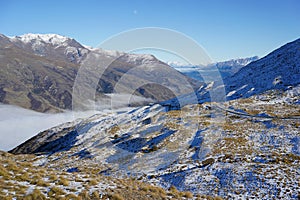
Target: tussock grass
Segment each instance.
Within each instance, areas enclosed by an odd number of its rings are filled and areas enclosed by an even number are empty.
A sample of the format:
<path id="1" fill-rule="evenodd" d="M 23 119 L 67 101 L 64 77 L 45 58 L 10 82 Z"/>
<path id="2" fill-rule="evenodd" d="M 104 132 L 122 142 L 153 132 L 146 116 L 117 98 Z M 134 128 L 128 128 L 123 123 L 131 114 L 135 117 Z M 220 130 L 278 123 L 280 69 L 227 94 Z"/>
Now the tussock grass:
<path id="1" fill-rule="evenodd" d="M 53 182 L 54 182 L 58 180 L 58 178 L 55 174 L 51 174 L 49 177 L 49 180 Z"/>
<path id="2" fill-rule="evenodd" d="M 8 160 L 7 163 L 6 169 L 9 171 L 14 171 L 12 172 L 17 173 L 21 172 L 21 168 L 18 167 L 15 162 L 14 162 L 10 160 Z"/>
<path id="3" fill-rule="evenodd" d="M 69 194 L 65 195 L 65 198 L 69 200 L 69 199 L 72 200 L 82 200 L 82 198 L 77 196 L 77 195 L 70 193 L 72 194 Z"/>
<path id="4" fill-rule="evenodd" d="M 51 187 L 49 193 L 48 191 L 48 196 L 53 197 L 57 197 L 61 195 L 63 195 L 66 193 L 61 189 L 60 188 L 53 186 L 55 187 Z"/>
<path id="5" fill-rule="evenodd" d="M 124 197 L 119 194 L 112 194 L 111 196 L 110 194 L 110 199 L 115 200 L 125 200 Z"/>
<path id="6" fill-rule="evenodd" d="M 168 196 L 179 200 L 182 197 L 188 199 L 191 195 L 185 192 L 180 192 L 175 189 L 172 191 L 167 191 L 161 188 L 145 183 L 141 182 L 134 178 L 121 179 L 117 179 L 110 177 L 106 177 L 99 175 L 99 171 L 102 170 L 98 165 L 92 166 L 93 165 L 81 166 L 82 170 L 76 173 L 69 173 L 64 171 L 60 171 L 55 168 L 48 168 L 30 165 L 30 159 L 32 161 L 37 159 L 31 155 L 16 156 L 6 153 L 2 153 L 0 150 L 0 159 L 3 163 L 0 167 L 0 199 L 12 199 L 12 197 L 17 197 L 17 199 L 33 200 L 56 199 L 92 200 L 105 199 L 114 199 L 118 200 L 127 199 L 132 199 L 149 200 L 154 199 L 161 200 L 169 198 Z M 97 190 L 92 193 L 88 192 L 93 188 L 100 183 L 112 185 L 114 187 L 118 187 L 113 189 L 110 187 L 104 190 Z M 30 184 L 36 186 L 32 193 L 28 194 L 27 193 Z M 77 186 L 70 185 L 70 180 L 75 181 Z M 27 185 L 22 185 L 25 180 Z M 49 192 L 47 189 L 50 187 Z"/>
<path id="7" fill-rule="evenodd" d="M 83 191 L 77 196 L 83 199 L 90 199 L 90 196 L 88 192 L 87 191 Z"/>
<path id="8" fill-rule="evenodd" d="M 120 129 L 118 125 L 116 125 L 114 126 L 109 129 L 108 130 L 107 132 L 111 135 L 115 135 Z"/>
<path id="9" fill-rule="evenodd" d="M 95 200 L 99 200 L 100 199 L 100 195 L 98 191 L 94 191 L 91 195 L 91 199 Z"/>
<path id="10" fill-rule="evenodd" d="M 187 191 L 182 193 L 184 194 L 182 196 L 186 198 L 191 199 L 193 198 L 193 194 L 191 192 Z"/>
<path id="11" fill-rule="evenodd" d="M 164 127 L 166 127 L 173 130 L 178 130 L 180 127 L 180 125 L 176 123 L 172 122 L 166 122 L 165 124 L 164 122 Z"/>
<path id="12" fill-rule="evenodd" d="M 31 179 L 30 178 L 28 173 L 26 172 L 24 173 L 20 174 L 22 175 L 17 175 L 15 178 L 15 180 L 20 181 L 25 181 L 30 182 Z"/>
<path id="13" fill-rule="evenodd" d="M 32 193 L 24 197 L 24 200 L 45 200 L 46 198 L 44 194 L 42 194 L 40 190 L 36 189 L 34 189 Z"/>
<path id="14" fill-rule="evenodd" d="M 68 186 L 69 185 L 69 181 L 65 178 L 61 176 L 60 178 L 59 176 L 58 183 L 57 184 L 65 186 Z"/>
<path id="15" fill-rule="evenodd" d="M 181 117 L 182 113 L 182 111 L 178 110 L 170 110 L 172 111 L 168 111 L 166 114 L 168 117 L 177 118 Z"/>
<path id="16" fill-rule="evenodd" d="M 89 185 L 97 185 L 98 183 L 98 181 L 94 179 L 91 179 L 88 181 Z"/>
<path id="17" fill-rule="evenodd" d="M 0 199 L 3 200 L 12 200 L 13 198 L 13 196 L 11 195 L 1 195 L 0 193 Z"/>
<path id="18" fill-rule="evenodd" d="M 6 168 L 0 165 L 0 177 L 1 175 L 3 179 L 9 179 L 10 176 Z"/>

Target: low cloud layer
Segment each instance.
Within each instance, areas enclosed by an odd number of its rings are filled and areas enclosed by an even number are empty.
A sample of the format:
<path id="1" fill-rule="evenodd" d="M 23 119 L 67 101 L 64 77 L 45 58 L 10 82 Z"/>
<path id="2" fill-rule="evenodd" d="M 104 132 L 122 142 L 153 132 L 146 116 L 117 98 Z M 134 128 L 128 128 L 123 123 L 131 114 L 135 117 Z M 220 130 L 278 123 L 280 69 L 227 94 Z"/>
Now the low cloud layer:
<path id="1" fill-rule="evenodd" d="M 95 112 L 86 112 L 76 113 L 68 112 L 56 114 L 48 114 L 40 113 L 18 107 L 7 105 L 0 104 L 0 150 L 8 151 L 40 132 L 63 123 L 70 121 L 72 121 L 77 118 L 86 117 L 93 114 Z"/>
<path id="2" fill-rule="evenodd" d="M 10 105 L 0 104 L 0 150 L 8 151 L 29 139 L 34 136 L 40 132 L 48 129 L 63 123 L 72 121 L 76 119 L 90 116 L 98 112 L 105 112 L 105 110 L 118 109 L 126 107 L 130 104 L 138 105 L 145 102 L 149 102 L 153 101 L 153 100 L 133 95 L 125 94 L 110 94 L 108 99 L 104 99 L 97 102 L 93 108 L 94 110 L 82 112 L 73 112 L 69 111 L 64 113 L 53 114 L 49 114 L 41 113 Z M 93 107 L 87 106 L 91 108 Z"/>

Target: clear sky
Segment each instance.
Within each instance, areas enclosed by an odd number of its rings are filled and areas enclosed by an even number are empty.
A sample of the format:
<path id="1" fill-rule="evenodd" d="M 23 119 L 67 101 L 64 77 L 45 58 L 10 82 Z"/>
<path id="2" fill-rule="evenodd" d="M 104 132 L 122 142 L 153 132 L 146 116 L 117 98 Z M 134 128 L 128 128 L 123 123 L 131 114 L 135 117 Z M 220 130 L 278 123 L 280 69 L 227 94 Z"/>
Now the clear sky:
<path id="1" fill-rule="evenodd" d="M 300 0 L 177 0 L 100 0 L 74 1 L 53 0 L 49 1 L 39 0 L 18 0 L 0 0 L 0 33 L 10 36 L 19 35 L 27 33 L 55 33 L 71 37 L 86 45 L 96 46 L 107 38 L 120 32 L 135 28 L 148 27 L 162 27 L 176 30 L 189 36 L 201 44 L 214 61 L 218 61 L 241 57 L 245 57 L 257 55 L 261 57 L 284 44 L 300 37 Z"/>

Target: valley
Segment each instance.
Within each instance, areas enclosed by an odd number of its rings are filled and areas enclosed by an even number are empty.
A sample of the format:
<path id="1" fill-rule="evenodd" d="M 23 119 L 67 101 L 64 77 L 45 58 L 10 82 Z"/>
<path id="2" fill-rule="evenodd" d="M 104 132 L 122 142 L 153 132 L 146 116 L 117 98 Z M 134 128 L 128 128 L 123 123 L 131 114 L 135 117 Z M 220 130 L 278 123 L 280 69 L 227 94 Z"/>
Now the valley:
<path id="1" fill-rule="evenodd" d="M 120 91 L 136 91 L 135 96 L 152 99 L 151 103 L 144 101 L 140 104 L 124 105 L 106 110 L 97 110 L 93 113 L 42 131 L 8 152 L 1 152 L 2 163 L 0 170 L 2 192 L 0 198 L 13 199 L 25 197 L 29 199 L 252 199 L 300 199 L 300 175 L 299 171 L 300 153 L 300 70 L 300 38 L 283 46 L 260 59 L 254 58 L 243 66 L 241 60 L 239 66 L 235 65 L 229 70 L 231 74 L 213 81 L 200 82 L 184 75 L 150 55 L 139 55 L 108 51 L 97 49 L 94 53 L 85 55 L 90 58 L 88 69 L 94 69 L 99 60 L 93 58 L 100 57 L 103 62 L 119 57 L 114 62 L 111 71 L 105 71 L 100 83 L 96 82 L 96 96 L 112 100 L 121 100 L 123 96 L 108 88 L 117 86 L 121 82 Z M 70 98 L 61 98 L 65 105 L 52 104 L 44 95 L 52 90 L 53 83 L 46 92 L 42 89 L 33 96 L 29 95 L 42 84 L 38 81 L 36 86 L 34 80 L 28 79 L 28 85 L 23 85 L 25 79 L 15 82 L 22 85 L 27 89 L 15 88 L 11 90 L 1 77 L 4 103 L 22 106 L 46 113 L 53 108 L 57 112 L 73 105 Z M 61 88 L 68 88 L 69 94 L 81 62 L 86 65 L 82 51 L 81 56 L 57 57 L 54 61 L 65 62 L 74 71 L 70 74 L 62 67 L 60 73 L 52 70 L 43 73 L 59 73 L 48 80 L 45 76 L 44 81 L 58 79 L 62 76 L 71 80 Z M 49 36 L 53 40 L 59 36 L 26 35 L 16 44 L 4 45 L 3 52 L 12 51 L 22 51 L 18 48 L 31 48 L 36 45 L 18 47 L 19 43 L 44 40 Z M 28 58 L 42 52 L 38 57 L 42 60 L 46 59 L 56 67 L 51 58 L 55 52 L 37 49 L 28 57 L 19 57 L 21 67 Z M 83 89 L 98 79 L 90 71 L 83 79 Z M 20 104 L 17 102 L 28 102 L 22 95 L 13 96 L 26 92 L 31 104 Z M 162 84 L 147 86 L 141 84 L 153 80 Z M 76 98 L 78 102 L 84 104 L 85 99 Z M 37 65 L 37 70 L 48 70 Z M 7 43 L 19 39 L 7 39 Z M 167 90 L 165 85 L 170 85 L 171 89 Z M 77 50 L 86 48 L 80 45 Z M 11 66 L 11 59 L 6 66 Z M 108 87 L 107 82 L 114 83 Z M 11 97 L 15 102 L 10 101 Z"/>

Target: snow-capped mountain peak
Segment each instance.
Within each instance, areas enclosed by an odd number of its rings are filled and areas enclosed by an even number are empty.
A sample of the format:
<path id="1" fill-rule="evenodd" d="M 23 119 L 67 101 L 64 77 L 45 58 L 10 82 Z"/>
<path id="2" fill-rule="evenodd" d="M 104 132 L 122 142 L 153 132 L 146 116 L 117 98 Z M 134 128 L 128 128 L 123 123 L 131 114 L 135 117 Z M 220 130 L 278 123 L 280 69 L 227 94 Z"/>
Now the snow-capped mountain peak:
<path id="1" fill-rule="evenodd" d="M 30 34 L 25 34 L 20 36 L 16 36 L 11 39 L 14 40 L 19 40 L 25 43 L 31 43 L 42 42 L 48 44 L 50 44 L 56 46 L 64 46 L 68 45 L 68 41 L 70 41 L 74 39 L 70 38 L 56 34 L 36 34 L 28 33 Z"/>
<path id="2" fill-rule="evenodd" d="M 257 56 L 253 56 L 251 57 L 243 58 L 233 59 L 226 61 L 214 63 L 219 67 L 220 66 L 237 66 L 235 65 L 245 66 L 250 63 L 259 59 L 259 57 Z"/>
<path id="3" fill-rule="evenodd" d="M 42 56 L 46 56 L 50 58 L 60 59 L 73 62 L 75 63 L 79 63 L 89 51 L 89 50 L 84 47 L 77 41 L 71 38 L 56 34 L 36 34 L 31 33 L 12 37 L 9 40 L 14 44 L 20 48 L 25 49 L 32 52 L 37 55 Z"/>
<path id="4" fill-rule="evenodd" d="M 60 35 L 56 34 L 36 34 L 30 33 L 19 36 L 10 37 L 9 40 L 19 47 L 32 51 L 37 55 L 42 56 L 47 56 L 66 59 L 64 58 L 67 57 L 67 60 L 72 62 L 79 63 L 86 57 L 87 53 L 92 52 L 108 57 L 114 58 L 118 58 L 123 61 L 136 64 L 149 64 L 158 62 L 157 58 L 152 55 L 146 54 L 134 54 L 116 51 L 117 50 L 105 50 L 100 48 L 96 48 L 84 45 L 82 45 L 74 39 Z"/>

